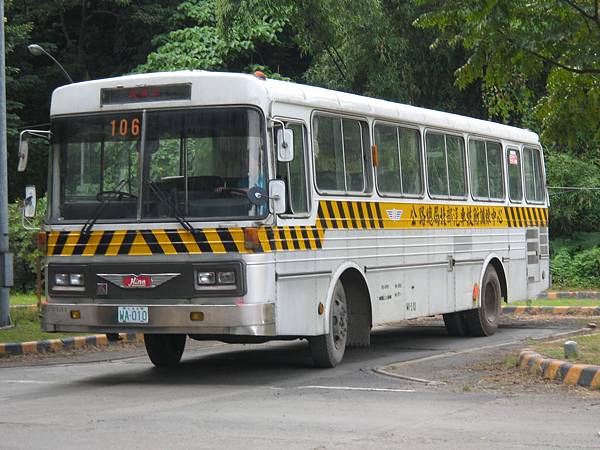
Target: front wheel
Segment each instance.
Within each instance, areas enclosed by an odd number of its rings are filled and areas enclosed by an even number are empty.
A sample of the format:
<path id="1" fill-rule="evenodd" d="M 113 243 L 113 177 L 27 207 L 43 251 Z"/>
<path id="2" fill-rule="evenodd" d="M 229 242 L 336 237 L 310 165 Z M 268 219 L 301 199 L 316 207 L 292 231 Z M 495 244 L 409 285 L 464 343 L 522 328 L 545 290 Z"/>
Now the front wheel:
<path id="1" fill-rule="evenodd" d="M 341 362 L 345 351 L 348 332 L 348 317 L 346 296 L 342 284 L 338 281 L 334 289 L 332 301 L 329 310 L 329 332 L 324 335 L 309 337 L 309 343 L 314 363 L 316 367 L 329 368 L 334 367 Z"/>
<path id="2" fill-rule="evenodd" d="M 172 367 L 177 365 L 180 361 L 185 347 L 186 339 L 186 334 L 144 334 L 144 341 L 148 356 L 153 364 L 157 367 Z"/>
<path id="3" fill-rule="evenodd" d="M 486 270 L 482 283 L 481 298 L 481 305 L 479 308 L 465 312 L 465 317 L 469 333 L 473 336 L 489 336 L 495 333 L 498 327 L 502 297 L 500 281 L 494 267 L 490 264 Z"/>

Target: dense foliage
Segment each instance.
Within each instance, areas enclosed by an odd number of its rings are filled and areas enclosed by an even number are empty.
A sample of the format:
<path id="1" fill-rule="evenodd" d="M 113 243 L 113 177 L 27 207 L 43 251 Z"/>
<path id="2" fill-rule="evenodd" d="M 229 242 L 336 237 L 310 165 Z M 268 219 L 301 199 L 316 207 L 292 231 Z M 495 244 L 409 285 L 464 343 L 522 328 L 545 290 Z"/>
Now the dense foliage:
<path id="1" fill-rule="evenodd" d="M 9 220 L 10 250 L 13 254 L 14 264 L 14 289 L 20 292 L 29 292 L 35 290 L 36 270 L 36 258 L 44 256 L 37 246 L 37 233 L 33 231 L 25 229 L 22 223 L 22 201 L 18 200 L 9 205 Z M 40 227 L 46 212 L 46 198 L 38 199 L 36 216 L 29 225 L 32 227 Z"/>

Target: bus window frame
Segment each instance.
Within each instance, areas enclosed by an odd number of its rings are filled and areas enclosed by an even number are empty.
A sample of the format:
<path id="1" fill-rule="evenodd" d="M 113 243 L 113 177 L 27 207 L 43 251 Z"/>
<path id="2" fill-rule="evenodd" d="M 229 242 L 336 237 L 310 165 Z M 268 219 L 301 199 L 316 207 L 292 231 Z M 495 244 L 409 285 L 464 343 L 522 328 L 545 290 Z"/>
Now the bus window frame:
<path id="1" fill-rule="evenodd" d="M 373 166 L 370 152 L 365 152 L 365 137 L 372 141 L 370 133 L 369 121 L 366 117 L 320 110 L 313 110 L 311 114 L 311 126 L 310 130 L 311 140 L 311 159 L 313 170 L 313 175 L 312 180 L 315 191 L 321 196 L 358 197 L 370 197 L 373 193 Z M 316 156 L 314 150 L 317 137 L 314 126 L 315 119 L 320 116 L 340 119 L 341 122 L 344 119 L 354 120 L 359 123 L 361 131 L 361 147 L 364 166 L 364 191 L 360 192 L 352 191 L 321 190 L 318 186 L 317 181 Z M 344 176 L 346 179 L 345 157 L 344 159 Z M 366 142 L 369 149 L 373 142 Z M 343 122 L 340 123 L 343 131 Z M 343 142 L 343 132 L 342 134 L 342 144 Z"/>
<path id="2" fill-rule="evenodd" d="M 540 146 L 533 144 L 521 144 L 521 152 L 523 156 L 525 148 L 529 148 L 533 149 L 537 151 L 540 158 L 540 170 L 542 178 L 541 183 L 542 195 L 543 199 L 540 201 L 535 201 L 527 199 L 527 195 L 525 181 L 525 176 L 524 159 L 523 157 L 522 171 L 523 193 L 526 204 L 545 205 L 547 196 L 546 182 L 545 165 L 542 150 Z"/>
<path id="3" fill-rule="evenodd" d="M 215 109 L 248 108 L 256 111 L 260 117 L 260 135 L 265 147 L 265 176 L 268 181 L 270 170 L 268 148 L 269 142 L 267 113 L 259 105 L 238 103 L 223 105 L 206 105 L 166 106 L 162 105 L 154 107 L 134 108 L 113 109 L 101 111 L 72 114 L 63 114 L 50 117 L 52 121 L 57 119 L 116 114 L 120 113 L 170 111 L 175 110 L 179 111 L 205 109 Z M 254 223 L 266 221 L 271 214 L 268 210 L 263 215 L 248 217 L 244 216 L 226 217 L 214 217 L 203 219 L 195 217 L 185 217 L 191 224 L 216 224 L 224 222 L 239 223 L 250 222 Z M 124 224 L 126 227 L 140 223 L 151 224 L 165 224 L 178 223 L 175 218 L 157 218 L 151 219 L 142 217 L 141 219 L 106 219 L 98 220 L 96 227 L 100 228 L 105 225 Z M 48 217 L 46 223 L 50 225 L 79 225 L 84 222 L 80 220 L 59 220 L 55 217 L 49 216 L 52 211 L 50 206 L 47 211 Z M 58 179 L 50 181 L 53 187 L 53 196 L 56 189 L 58 201 L 60 198 L 60 183 Z M 61 166 L 56 166 L 56 175 L 54 165 L 50 174 L 60 177 Z M 59 145 L 51 140 L 51 154 L 59 153 L 54 147 Z M 57 202 L 52 208 L 59 207 Z M 59 156 L 55 164 L 60 162 Z M 143 127 L 140 133 L 144 133 Z"/>
<path id="4" fill-rule="evenodd" d="M 374 166 L 373 177 L 375 190 L 378 196 L 386 198 L 401 198 L 422 199 L 426 196 L 424 166 L 423 158 L 424 152 L 424 143 L 423 136 L 424 134 L 419 126 L 376 119 L 372 123 L 372 133 L 371 137 L 372 145 L 376 144 L 375 139 L 375 127 L 379 124 L 396 128 L 396 132 L 398 133 L 398 128 L 403 128 L 418 131 L 419 143 L 420 179 L 420 194 L 405 194 L 404 192 L 395 194 L 393 193 L 384 193 L 379 190 L 377 168 Z M 402 177 L 402 164 L 400 158 L 400 177 Z M 400 151 L 399 146 L 397 148 L 398 152 Z"/>
<path id="5" fill-rule="evenodd" d="M 507 178 L 504 173 L 504 168 L 506 164 L 505 155 L 502 142 L 493 138 L 486 137 L 478 135 L 468 135 L 466 152 L 469 162 L 468 167 L 469 189 L 471 199 L 478 202 L 495 203 L 506 203 L 507 191 L 506 184 Z M 472 176 L 470 160 L 470 150 L 469 143 L 473 140 L 481 141 L 485 144 L 486 162 L 486 176 L 488 188 L 488 198 L 475 196 L 472 187 Z M 502 184 L 503 196 L 500 198 L 493 198 L 489 196 L 490 192 L 489 163 L 487 155 L 487 142 L 492 142 L 500 145 L 502 173 Z"/>
<path id="6" fill-rule="evenodd" d="M 510 203 L 519 204 L 523 204 L 525 197 L 524 187 L 523 170 L 523 162 L 521 149 L 518 145 L 510 144 L 506 144 L 504 153 L 506 170 L 506 184 L 507 196 Z M 521 185 L 521 200 L 516 200 L 512 199 L 510 193 L 510 183 L 508 169 L 508 153 L 510 150 L 514 150 L 518 151 L 519 156 L 519 160 Z"/>
<path id="7" fill-rule="evenodd" d="M 310 169 L 309 158 L 311 152 L 310 143 L 310 138 L 308 134 L 309 129 L 305 120 L 291 117 L 276 116 L 272 118 L 287 124 L 301 125 L 303 134 L 302 138 L 303 140 L 304 163 L 305 169 L 305 186 L 307 202 L 307 212 L 296 213 L 292 209 L 291 213 L 278 214 L 281 218 L 306 218 L 310 217 L 312 209 L 312 190 L 310 189 L 312 176 Z M 275 123 L 272 129 L 270 144 L 274 147 L 271 153 L 273 155 L 274 167 L 274 176 L 276 177 L 278 173 L 277 168 L 277 164 L 278 164 L 275 145 L 275 131 L 280 124 Z M 294 148 L 294 156 L 295 158 L 298 149 Z M 294 207 L 293 206 L 290 201 L 290 208 Z M 289 175 L 289 165 L 288 167 L 288 177 Z"/>
<path id="8" fill-rule="evenodd" d="M 446 131 L 442 129 L 434 128 L 425 128 L 423 135 L 423 147 L 422 151 L 425 167 L 424 165 L 424 170 L 426 178 L 427 193 L 429 198 L 435 200 L 440 200 L 461 201 L 468 200 L 470 195 L 470 187 L 468 170 L 467 152 L 465 134 L 454 131 Z M 447 159 L 447 150 L 446 135 L 449 135 L 459 137 L 463 140 L 464 156 L 463 161 L 464 177 L 466 192 L 464 196 L 451 196 L 449 190 L 447 196 L 441 195 L 432 195 L 429 188 L 429 183 L 427 157 L 426 139 L 429 132 L 444 135 L 444 147 L 446 154 L 446 159 L 447 183 L 449 183 L 449 177 Z"/>

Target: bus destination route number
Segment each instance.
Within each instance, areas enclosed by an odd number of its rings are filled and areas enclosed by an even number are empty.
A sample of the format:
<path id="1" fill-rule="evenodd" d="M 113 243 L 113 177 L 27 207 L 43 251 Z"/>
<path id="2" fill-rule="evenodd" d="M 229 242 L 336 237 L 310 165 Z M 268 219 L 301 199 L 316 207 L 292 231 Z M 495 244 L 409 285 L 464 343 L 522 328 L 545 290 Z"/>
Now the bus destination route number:
<path id="1" fill-rule="evenodd" d="M 110 121 L 111 129 L 111 137 L 116 137 L 139 136 L 141 127 L 140 126 L 140 118 L 134 118 L 130 120 L 126 118 L 116 119 Z"/>

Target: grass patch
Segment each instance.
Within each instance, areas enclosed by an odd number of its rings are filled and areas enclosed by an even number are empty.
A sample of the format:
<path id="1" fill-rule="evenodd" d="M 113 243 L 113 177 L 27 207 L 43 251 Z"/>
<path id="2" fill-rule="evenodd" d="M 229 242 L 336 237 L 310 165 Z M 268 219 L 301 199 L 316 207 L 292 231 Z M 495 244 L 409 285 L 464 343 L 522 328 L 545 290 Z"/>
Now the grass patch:
<path id="1" fill-rule="evenodd" d="M 567 298 L 561 299 L 534 299 L 526 301 L 512 302 L 507 306 L 600 306 L 600 299 L 589 299 Z"/>
<path id="2" fill-rule="evenodd" d="M 10 305 L 14 305 L 37 304 L 37 297 L 35 294 L 27 293 L 14 293 L 10 292 Z"/>
<path id="3" fill-rule="evenodd" d="M 46 333 L 41 331 L 40 320 L 36 311 L 18 310 L 12 310 L 10 316 L 13 327 L 5 330 L 0 330 L 0 343 L 24 342 L 51 339 L 56 339 L 64 337 L 71 337 L 79 334 L 77 333 Z"/>
<path id="4" fill-rule="evenodd" d="M 600 333 L 590 334 L 592 335 L 579 336 L 575 336 L 571 338 L 566 338 L 559 341 L 539 344 L 535 346 L 535 350 L 541 354 L 553 358 L 565 360 L 563 345 L 565 341 L 572 340 L 578 343 L 579 347 L 579 353 L 578 357 L 569 359 L 569 362 L 588 364 L 600 365 Z"/>

